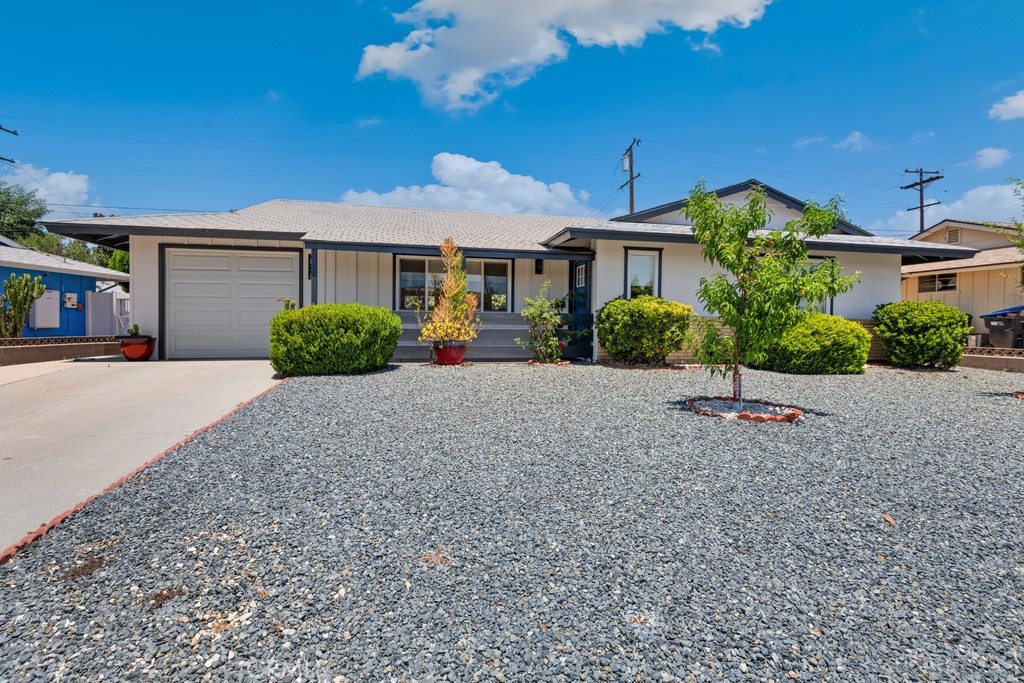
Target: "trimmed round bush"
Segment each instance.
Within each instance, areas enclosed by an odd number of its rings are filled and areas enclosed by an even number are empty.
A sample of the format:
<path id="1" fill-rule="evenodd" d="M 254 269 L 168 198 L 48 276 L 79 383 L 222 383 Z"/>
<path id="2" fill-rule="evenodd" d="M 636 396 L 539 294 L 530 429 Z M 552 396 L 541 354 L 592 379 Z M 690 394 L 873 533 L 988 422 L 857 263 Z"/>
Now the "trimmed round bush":
<path id="1" fill-rule="evenodd" d="M 902 367 L 917 367 L 952 368 L 961 362 L 968 335 L 972 329 L 969 316 L 956 308 L 937 301 L 918 302 L 905 301 L 880 305 L 874 311 L 875 334 L 880 338 L 890 363 Z"/>
<path id="2" fill-rule="evenodd" d="M 836 316 L 817 313 L 812 313 L 785 334 L 769 351 L 766 361 L 760 365 L 761 369 L 791 374 L 858 374 L 864 372 L 864 366 L 867 361 L 871 338 L 870 333 L 859 323 Z"/>
<path id="3" fill-rule="evenodd" d="M 611 300 L 599 310 L 595 319 L 599 343 L 614 360 L 630 364 L 663 364 L 669 353 L 682 349 L 688 340 L 690 320 L 693 310 L 691 306 L 649 295 L 641 295 L 628 300 L 620 298 Z"/>
<path id="4" fill-rule="evenodd" d="M 353 303 L 340 304 L 317 304 L 294 310 L 284 310 L 275 315 L 270 324 L 270 357 L 273 368 L 283 376 L 357 374 L 379 369 L 387 364 L 396 350 L 402 327 L 400 318 L 388 309 Z"/>

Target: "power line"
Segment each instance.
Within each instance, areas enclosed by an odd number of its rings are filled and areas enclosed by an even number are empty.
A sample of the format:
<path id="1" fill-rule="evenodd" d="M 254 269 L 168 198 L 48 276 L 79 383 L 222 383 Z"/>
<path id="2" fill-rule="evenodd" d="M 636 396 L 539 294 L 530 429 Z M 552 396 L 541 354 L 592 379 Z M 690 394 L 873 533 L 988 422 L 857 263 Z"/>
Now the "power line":
<path id="1" fill-rule="evenodd" d="M 54 193 L 26 169 L 25 165 L 17 164 L 18 169 L 23 172 L 39 186 L 43 190 L 56 200 L 58 205 L 62 206 L 79 218 L 83 218 L 83 216 L 62 201 L 61 198 Z"/>

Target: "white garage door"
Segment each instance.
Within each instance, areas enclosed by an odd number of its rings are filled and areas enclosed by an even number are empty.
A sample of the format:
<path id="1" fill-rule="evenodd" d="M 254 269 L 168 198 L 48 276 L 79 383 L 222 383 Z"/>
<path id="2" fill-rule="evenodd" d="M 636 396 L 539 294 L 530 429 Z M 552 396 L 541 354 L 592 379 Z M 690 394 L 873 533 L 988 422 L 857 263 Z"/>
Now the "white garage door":
<path id="1" fill-rule="evenodd" d="M 167 248 L 165 252 L 165 353 L 168 358 L 265 358 L 269 356 L 269 320 L 283 307 L 278 298 L 287 297 L 299 301 L 300 275 L 300 252 L 193 249 Z"/>

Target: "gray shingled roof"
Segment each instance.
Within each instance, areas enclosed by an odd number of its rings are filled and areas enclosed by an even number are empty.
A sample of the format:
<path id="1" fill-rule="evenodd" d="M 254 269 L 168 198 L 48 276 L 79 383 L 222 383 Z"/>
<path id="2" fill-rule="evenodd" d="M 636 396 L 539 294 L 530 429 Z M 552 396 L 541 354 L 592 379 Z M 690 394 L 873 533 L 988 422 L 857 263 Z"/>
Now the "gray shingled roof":
<path id="1" fill-rule="evenodd" d="M 930 263 L 909 265 L 902 268 L 902 274 L 913 274 L 925 272 L 936 272 L 977 268 L 997 268 L 1015 264 L 1024 263 L 1024 255 L 1015 247 L 1004 247 L 980 251 L 970 258 L 952 261 L 942 261 Z"/>
<path id="2" fill-rule="evenodd" d="M 677 242 L 693 242 L 690 226 L 649 223 L 634 223 L 582 217 L 494 213 L 362 205 L 345 203 L 287 200 L 272 200 L 234 212 L 195 214 L 136 216 L 45 222 L 50 231 L 83 239 L 91 235 L 144 234 L 199 234 L 205 236 L 237 236 L 286 235 L 314 246 L 351 245 L 390 247 L 435 247 L 450 235 L 462 249 L 539 253 L 549 252 L 568 240 L 592 238 L 652 240 L 659 238 Z M 976 250 L 948 245 L 872 236 L 831 234 L 807 242 L 824 249 L 902 254 L 932 258 L 965 258 Z"/>
<path id="3" fill-rule="evenodd" d="M 22 268 L 29 270 L 60 273 L 92 277 L 120 282 L 126 282 L 130 279 L 127 274 L 98 266 L 35 251 L 30 249 L 0 246 L 0 266 L 17 269 Z"/>

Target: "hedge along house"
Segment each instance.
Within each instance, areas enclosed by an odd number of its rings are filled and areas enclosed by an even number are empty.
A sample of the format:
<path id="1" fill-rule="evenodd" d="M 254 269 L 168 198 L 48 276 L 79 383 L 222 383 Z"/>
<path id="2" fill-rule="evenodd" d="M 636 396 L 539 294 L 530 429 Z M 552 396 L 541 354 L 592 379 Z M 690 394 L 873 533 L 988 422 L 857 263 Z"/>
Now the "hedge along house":
<path id="1" fill-rule="evenodd" d="M 902 299 L 910 301 L 936 300 L 955 307 L 972 316 L 975 333 L 984 333 L 988 330 L 980 315 L 1024 304 L 1024 291 L 1020 286 L 1024 279 L 1024 254 L 994 227 L 1010 228 L 1011 224 L 951 219 L 945 219 L 913 236 L 911 240 L 927 243 L 967 246 L 978 250 L 971 258 L 903 266 Z"/>
<path id="2" fill-rule="evenodd" d="M 369 206 L 340 203 L 274 200 L 234 212 L 88 219 L 46 223 L 51 232 L 130 250 L 132 311 L 142 330 L 160 336 L 160 358 L 267 357 L 269 321 L 285 296 L 300 303 L 357 302 L 391 308 L 401 316 L 405 328 L 395 360 L 428 359 L 430 350 L 417 342 L 416 309 L 429 310 L 433 275 L 440 270 L 438 244 L 450 234 L 466 256 L 469 287 L 479 295 L 484 329 L 467 354 L 469 359 L 520 359 L 528 355 L 512 341 L 526 333 L 520 317 L 525 297 L 535 296 L 546 279 L 552 282 L 551 296 L 568 295 L 568 309 L 581 333 L 581 342 L 568 350 L 574 356 L 594 360 L 592 314 L 611 298 L 649 293 L 695 305 L 698 279 L 711 273 L 677 203 L 614 220 Z M 814 258 L 837 258 L 847 271 L 862 271 L 862 283 L 827 305 L 831 311 L 849 318 L 870 318 L 875 305 L 899 299 L 900 265 L 923 260 L 970 257 L 972 249 L 875 237 L 842 222 L 833 233 L 810 243 Z M 776 223 L 798 216 L 804 204 L 771 189 Z M 755 180 L 718 191 L 724 200 L 741 202 Z"/>
<path id="3" fill-rule="evenodd" d="M 108 336 L 117 333 L 118 300 L 112 292 L 97 292 L 97 282 L 127 282 L 130 278 L 127 274 L 98 266 L 35 251 L 10 240 L 0 237 L 0 279 L 7 280 L 12 274 L 19 278 L 23 273 L 33 277 L 40 276 L 47 290 L 43 297 L 34 304 L 30 320 L 22 331 L 22 338 Z"/>

